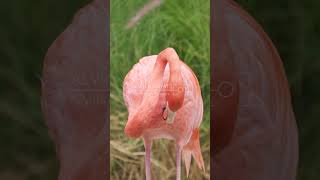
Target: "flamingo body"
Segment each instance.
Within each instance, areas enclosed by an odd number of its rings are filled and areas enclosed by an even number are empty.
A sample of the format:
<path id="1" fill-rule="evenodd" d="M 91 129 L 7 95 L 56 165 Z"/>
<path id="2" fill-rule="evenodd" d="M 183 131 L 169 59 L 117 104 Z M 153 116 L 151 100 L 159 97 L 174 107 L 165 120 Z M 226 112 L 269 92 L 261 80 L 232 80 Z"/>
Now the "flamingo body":
<path id="1" fill-rule="evenodd" d="M 152 72 L 157 71 L 156 67 L 158 55 L 143 57 L 138 63 L 134 65 L 125 78 L 123 85 L 123 95 L 129 114 L 128 120 L 125 131 L 130 136 L 135 136 L 129 131 L 137 131 L 137 129 L 141 129 L 139 135 L 144 138 L 146 144 L 148 144 L 154 139 L 163 138 L 175 140 L 177 145 L 177 149 L 180 149 L 180 153 L 177 151 L 177 158 L 180 156 L 182 151 L 186 164 L 187 170 L 188 172 L 190 163 L 189 160 L 191 157 L 193 151 L 197 162 L 202 169 L 203 167 L 203 162 L 199 143 L 199 128 L 202 120 L 203 112 L 203 104 L 200 87 L 196 76 L 190 68 L 180 60 L 177 61 L 177 65 L 181 75 L 184 89 L 183 102 L 177 111 L 172 123 L 167 122 L 164 116 L 167 116 L 166 110 L 164 110 L 166 106 L 169 83 L 171 76 L 170 66 L 163 67 L 163 76 L 160 75 L 160 81 L 157 82 L 160 88 L 158 91 L 148 88 L 152 82 Z M 139 116 L 144 116 L 145 108 L 149 109 L 150 113 L 145 117 L 144 121 L 149 121 L 142 126 L 131 120 L 135 114 L 139 113 Z M 146 97 L 147 96 L 156 96 L 156 98 L 152 98 L 153 107 L 145 106 L 143 110 L 141 110 L 141 105 Z M 180 172 L 177 172 L 177 179 L 180 178 Z M 161 53 L 168 52 L 169 47 Z M 177 162 L 177 166 L 180 166 L 180 162 Z M 199 146 L 193 147 L 196 143 Z M 147 173 L 147 180 L 148 178 L 148 172 Z"/>
<path id="2" fill-rule="evenodd" d="M 148 138 L 153 139 L 165 138 L 177 140 L 182 143 L 186 144 L 190 138 L 192 133 L 192 130 L 199 127 L 202 120 L 203 108 L 203 103 L 198 82 L 192 71 L 185 64 L 181 64 L 181 70 L 184 81 L 184 83 L 188 89 L 185 94 L 184 100 L 183 109 L 179 110 L 174 121 L 174 123 L 170 124 L 166 123 L 166 121 L 162 119 L 162 116 L 159 117 L 160 120 L 148 127 L 147 126 L 143 136 L 148 136 Z M 132 69 L 127 75 L 124 81 L 123 92 L 124 99 L 129 111 L 129 116 L 133 113 L 140 104 L 145 93 L 153 93 L 151 92 L 146 92 L 146 88 L 148 83 L 148 78 L 154 66 L 157 55 L 153 56 L 148 56 L 141 59 L 138 64 L 134 65 Z M 161 112 L 163 107 L 165 107 L 165 85 L 166 87 L 169 79 L 169 66 L 166 66 L 163 79 L 163 86 L 160 93 L 160 97 L 156 108 Z"/>

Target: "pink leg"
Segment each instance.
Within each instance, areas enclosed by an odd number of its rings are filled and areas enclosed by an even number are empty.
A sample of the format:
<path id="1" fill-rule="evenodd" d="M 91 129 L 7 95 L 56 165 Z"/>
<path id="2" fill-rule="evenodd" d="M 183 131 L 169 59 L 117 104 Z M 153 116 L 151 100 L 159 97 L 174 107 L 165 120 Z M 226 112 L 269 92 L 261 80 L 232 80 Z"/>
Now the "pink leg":
<path id="1" fill-rule="evenodd" d="M 152 141 L 145 139 L 144 138 L 145 152 L 145 162 L 146 176 L 146 180 L 151 180 L 151 153 Z"/>
<path id="2" fill-rule="evenodd" d="M 177 144 L 176 147 L 176 180 L 180 180 L 181 178 L 181 154 L 182 150 L 181 146 Z"/>

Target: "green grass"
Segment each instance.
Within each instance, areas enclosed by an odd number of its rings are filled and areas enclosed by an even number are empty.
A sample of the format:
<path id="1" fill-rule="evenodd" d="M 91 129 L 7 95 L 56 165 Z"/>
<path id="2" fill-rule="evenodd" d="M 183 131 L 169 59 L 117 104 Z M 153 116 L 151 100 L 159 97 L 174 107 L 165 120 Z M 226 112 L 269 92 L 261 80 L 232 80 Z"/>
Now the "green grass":
<path id="1" fill-rule="evenodd" d="M 207 172 L 203 173 L 197 168 L 194 161 L 192 163 L 190 178 L 194 180 L 201 179 L 209 179 L 210 163 L 209 143 L 210 126 L 209 113 L 210 67 L 210 34 L 209 23 L 210 17 L 209 0 L 191 1 L 178 0 L 172 1 L 166 1 L 158 8 L 150 13 L 140 21 L 138 25 L 126 31 L 125 26 L 129 18 L 147 1 L 143 0 L 130 1 L 126 2 L 119 0 L 113 0 L 111 3 L 111 45 L 110 43 L 111 53 L 110 83 L 111 89 L 110 97 L 111 127 L 111 179 L 143 179 L 144 175 L 144 159 L 143 154 L 144 150 L 142 140 L 135 140 L 129 139 L 125 136 L 123 131 L 127 118 L 127 110 L 124 105 L 122 94 L 122 84 L 125 76 L 132 67 L 140 58 L 148 55 L 157 54 L 167 47 L 174 47 L 182 60 L 192 68 L 199 79 L 204 100 L 204 118 L 201 127 L 201 144 Z M 153 147 L 152 172 L 156 179 L 172 179 L 175 175 L 175 152 L 173 142 L 166 140 L 157 140 Z M 183 178 L 186 175 L 183 167 Z"/>

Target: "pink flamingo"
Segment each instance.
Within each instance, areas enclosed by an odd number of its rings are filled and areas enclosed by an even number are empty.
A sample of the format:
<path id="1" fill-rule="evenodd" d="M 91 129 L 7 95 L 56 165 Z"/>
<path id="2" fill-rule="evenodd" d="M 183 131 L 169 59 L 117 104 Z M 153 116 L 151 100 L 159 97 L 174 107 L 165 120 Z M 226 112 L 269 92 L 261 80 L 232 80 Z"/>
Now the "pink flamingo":
<path id="1" fill-rule="evenodd" d="M 193 156 L 199 168 L 205 170 L 204 164 L 201 152 L 199 138 L 199 128 L 202 120 L 203 112 L 203 102 L 198 81 L 192 70 L 180 60 L 176 52 L 173 48 L 167 48 L 158 55 L 144 57 L 132 68 L 125 78 L 123 86 L 123 94 L 125 102 L 129 112 L 128 120 L 125 129 L 125 134 L 130 137 L 136 138 L 141 137 L 143 138 L 146 152 L 145 157 L 146 179 L 151 180 L 151 148 L 153 139 L 164 138 L 175 140 L 176 144 L 176 179 L 180 180 L 181 172 L 181 156 L 183 156 L 188 177 L 191 160 L 192 155 Z"/>

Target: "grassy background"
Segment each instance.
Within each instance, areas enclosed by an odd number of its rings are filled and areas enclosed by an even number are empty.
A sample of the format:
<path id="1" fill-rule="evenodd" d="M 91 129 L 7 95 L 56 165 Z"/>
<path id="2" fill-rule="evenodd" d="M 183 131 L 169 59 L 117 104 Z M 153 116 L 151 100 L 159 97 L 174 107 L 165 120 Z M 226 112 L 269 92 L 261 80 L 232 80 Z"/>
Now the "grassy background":
<path id="1" fill-rule="evenodd" d="M 124 105 L 122 94 L 122 84 L 125 76 L 132 67 L 140 58 L 148 55 L 157 54 L 167 47 L 172 47 L 176 49 L 180 57 L 193 69 L 199 80 L 204 98 L 204 118 L 201 127 L 201 138 L 202 150 L 205 162 L 206 172 L 204 173 L 199 170 L 193 161 L 189 179 L 209 179 L 210 167 L 209 137 L 210 133 L 209 110 L 210 70 L 210 34 L 209 29 L 210 17 L 209 0 L 191 1 L 180 0 L 170 1 L 166 1 L 162 6 L 146 16 L 135 28 L 126 31 L 124 28 L 128 20 L 146 1 L 142 0 L 131 1 L 113 0 L 111 4 L 111 72 L 110 81 L 111 91 L 110 95 L 111 117 L 111 179 L 144 179 L 144 147 L 141 139 L 137 140 L 128 139 L 124 134 L 123 130 L 127 119 L 127 111 Z M 153 146 L 152 153 L 152 171 L 155 179 L 161 179 L 166 180 L 175 178 L 175 150 L 174 143 L 167 140 L 157 140 Z M 183 167 L 183 177 L 185 177 L 185 168 Z"/>
<path id="2" fill-rule="evenodd" d="M 91 0 L 50 0 L 34 1 L 13 0 L 2 2 L 0 8 L 0 146 L 0 179 L 7 180 L 52 180 L 57 178 L 57 164 L 52 143 L 48 136 L 41 113 L 40 104 L 40 81 L 43 59 L 48 47 L 70 22 L 75 12 Z M 320 141 L 319 121 L 320 113 L 320 86 L 318 78 L 320 74 L 319 47 L 320 33 L 320 0 L 271 0 L 267 1 L 249 0 L 236 0 L 262 25 L 273 41 L 279 51 L 284 63 L 291 89 L 294 103 L 294 109 L 299 127 L 300 153 L 298 180 L 320 179 Z M 186 31 L 179 25 L 165 20 L 181 9 L 181 6 L 191 8 L 190 12 L 181 12 L 194 21 L 201 12 L 191 13 L 194 9 L 185 3 L 180 3 L 178 8 L 171 8 L 169 4 L 178 5 L 172 0 L 167 0 L 163 7 L 155 11 L 142 21 L 145 21 L 129 33 L 121 29 L 126 19 L 140 6 L 145 2 L 141 0 L 135 1 L 130 0 L 124 12 L 112 12 L 115 22 L 112 29 L 119 29 L 119 32 L 111 32 L 118 40 L 120 35 L 124 35 L 128 41 L 118 41 L 112 40 L 112 45 L 128 48 L 124 52 L 134 49 L 130 54 L 120 55 L 112 51 L 114 58 L 122 59 L 127 58 L 122 64 L 124 70 L 115 69 L 112 82 L 119 81 L 127 69 L 142 55 L 158 53 L 165 46 L 174 46 L 187 63 L 194 68 L 202 84 L 206 82 L 207 72 L 199 71 L 201 64 L 191 62 L 205 58 L 201 58 L 207 50 L 201 49 L 201 55 L 188 54 L 187 48 L 192 47 L 191 43 L 200 44 L 202 40 L 193 35 L 200 31 L 202 23 L 196 22 L 196 32 L 182 33 Z M 123 111 L 111 118 L 125 118 L 125 110 L 121 104 L 122 100 L 115 96 L 111 98 L 114 103 L 113 107 Z M 139 31 L 144 31 L 146 36 L 152 34 L 146 29 L 157 30 L 153 40 L 134 35 Z M 142 152 L 141 141 L 130 141 L 129 147 L 140 147 L 136 149 L 129 149 L 129 152 Z M 167 28 L 158 27 L 154 24 L 149 23 L 151 27 L 143 28 L 149 21 L 157 21 L 167 25 Z M 159 144 L 159 150 L 153 152 L 155 156 L 160 150 L 165 151 L 171 149 L 165 144 Z M 155 19 L 155 14 L 166 11 L 172 13 Z M 164 167 L 153 165 L 155 172 L 165 172 Z M 121 132 L 123 125 L 119 119 L 119 123 L 114 130 Z M 113 0 L 113 6 L 119 6 L 125 3 L 118 0 Z M 119 94 L 119 88 L 114 83 L 111 90 Z M 170 38 L 166 39 L 159 35 L 170 34 Z M 139 44 L 139 46 L 127 46 L 126 43 Z M 206 140 L 202 138 L 201 142 L 204 149 Z M 203 84 L 202 88 L 206 94 L 206 85 Z M 172 167 L 174 163 L 169 161 L 168 167 Z M 135 156 L 141 161 L 142 155 Z M 189 52 L 197 52 L 197 48 Z M 119 149 L 124 148 L 121 143 Z M 112 164 L 114 168 L 120 166 Z M 140 174 L 144 173 L 140 167 Z M 160 44 L 151 44 L 156 41 Z M 154 159 L 162 162 L 160 158 Z M 210 7 L 205 5 L 204 9 Z M 111 146 L 116 147 L 117 143 Z"/>

